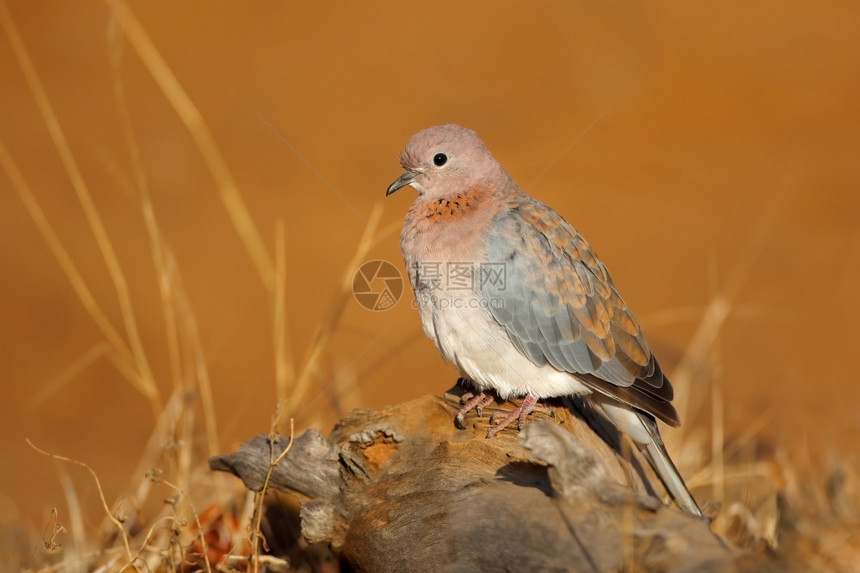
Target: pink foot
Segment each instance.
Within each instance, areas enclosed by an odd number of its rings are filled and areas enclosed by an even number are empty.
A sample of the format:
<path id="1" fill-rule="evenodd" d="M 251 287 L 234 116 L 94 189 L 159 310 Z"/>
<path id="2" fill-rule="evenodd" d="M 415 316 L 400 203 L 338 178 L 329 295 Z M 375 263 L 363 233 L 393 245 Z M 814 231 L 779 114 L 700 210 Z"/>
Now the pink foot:
<path id="1" fill-rule="evenodd" d="M 465 393 L 462 398 L 467 400 L 459 410 L 455 418 L 455 425 L 461 429 L 465 429 L 464 418 L 467 413 L 473 409 L 476 411 L 478 417 L 482 417 L 483 408 L 494 401 L 494 396 L 483 391 L 476 394 L 469 392 Z"/>
<path id="2" fill-rule="evenodd" d="M 491 427 L 486 437 L 488 439 L 492 437 L 509 425 L 512 421 L 517 420 L 517 430 L 521 429 L 529 413 L 536 410 L 552 415 L 552 410 L 548 407 L 538 403 L 539 397 L 529 394 L 523 400 L 520 406 L 511 411 L 496 425 Z M 493 423 L 494 415 L 489 422 Z"/>

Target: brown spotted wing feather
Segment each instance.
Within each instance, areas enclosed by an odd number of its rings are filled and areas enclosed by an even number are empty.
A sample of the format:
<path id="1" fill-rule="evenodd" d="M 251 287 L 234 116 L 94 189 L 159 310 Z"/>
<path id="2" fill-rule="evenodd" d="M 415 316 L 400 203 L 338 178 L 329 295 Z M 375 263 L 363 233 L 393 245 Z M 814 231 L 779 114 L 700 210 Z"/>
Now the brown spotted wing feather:
<path id="1" fill-rule="evenodd" d="M 486 300 L 496 300 L 489 307 L 494 317 L 506 330 L 515 347 L 537 365 L 549 364 L 555 368 L 573 374 L 596 391 L 613 397 L 651 414 L 672 425 L 679 425 L 678 415 L 671 403 L 674 390 L 652 354 L 635 317 L 617 292 L 605 267 L 585 240 L 559 215 L 549 207 L 527 196 L 522 196 L 493 220 L 487 239 L 488 262 L 504 266 L 503 280 L 482 280 L 480 288 Z"/>

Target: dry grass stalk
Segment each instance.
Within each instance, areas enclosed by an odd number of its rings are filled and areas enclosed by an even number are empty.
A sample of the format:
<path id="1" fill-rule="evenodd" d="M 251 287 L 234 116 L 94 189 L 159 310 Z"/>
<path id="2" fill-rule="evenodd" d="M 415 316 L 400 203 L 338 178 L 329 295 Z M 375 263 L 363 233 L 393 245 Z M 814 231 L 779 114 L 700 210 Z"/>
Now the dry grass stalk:
<path id="1" fill-rule="evenodd" d="M 60 481 L 67 503 L 70 519 L 70 532 L 74 541 L 74 547 L 73 552 L 70 556 L 72 560 L 81 562 L 81 554 L 86 546 L 86 530 L 84 526 L 84 522 L 83 513 L 78 495 L 73 483 L 67 472 L 63 469 L 59 469 L 59 475 Z"/>
<path id="2" fill-rule="evenodd" d="M 109 38 L 109 51 L 115 100 L 126 145 L 134 172 L 135 185 L 150 242 L 165 321 L 169 359 L 174 387 L 198 388 L 203 409 L 209 455 L 214 455 L 219 449 L 214 403 L 209 376 L 199 339 L 196 322 L 187 302 L 175 258 L 158 225 L 150 190 L 125 97 L 121 73 L 123 37 L 112 26 Z M 183 349 L 187 349 L 188 356 L 184 356 Z M 186 345 L 182 345 L 182 340 L 188 341 Z M 188 368 L 182 368 L 187 362 Z"/>
<path id="3" fill-rule="evenodd" d="M 47 127 L 50 135 L 95 238 L 115 288 L 131 353 L 134 359 L 135 373 L 133 380 L 138 389 L 149 399 L 155 416 L 160 410 L 160 396 L 142 344 L 136 318 L 127 283 L 117 256 L 88 188 L 51 104 L 5 2 L 0 2 L 0 18 L 16 58 Z"/>
<path id="4" fill-rule="evenodd" d="M 201 522 L 199 514 L 195 508 L 193 503 L 183 489 L 165 480 L 159 478 L 155 478 L 156 482 L 166 485 L 176 491 L 180 498 L 187 500 L 197 527 L 198 537 L 201 544 L 205 570 L 211 573 L 212 569 L 209 559 L 209 553 L 205 534 L 205 530 Z"/>
<path id="5" fill-rule="evenodd" d="M 273 300 L 273 336 L 275 356 L 275 386 L 278 403 L 285 403 L 289 387 L 295 380 L 295 368 L 290 350 L 290 340 L 286 309 L 286 247 L 283 220 L 276 223 L 275 244 L 275 285 Z"/>
<path id="6" fill-rule="evenodd" d="M 707 362 L 708 353 L 716 341 L 726 320 L 733 308 L 743 286 L 749 277 L 771 234 L 787 201 L 789 194 L 788 185 L 784 185 L 774 192 L 743 244 L 739 249 L 720 292 L 713 296 L 705 311 L 698 328 L 690 339 L 680 360 L 670 377 L 676 389 L 678 413 L 682 420 L 687 419 L 695 409 L 692 405 L 692 383 L 701 369 Z M 793 179 L 786 181 L 793 184 Z"/>
<path id="7" fill-rule="evenodd" d="M 109 343 L 119 372 L 146 396 L 146 391 L 139 386 L 139 380 L 131 351 L 126 343 L 115 329 L 96 301 L 86 282 L 42 210 L 35 196 L 3 143 L 0 141 L 0 162 L 35 224 L 69 280 L 72 287 L 88 313 Z"/>
<path id="8" fill-rule="evenodd" d="M 276 457 L 274 453 L 274 445 L 278 437 L 274 427 L 278 418 L 274 418 L 269 436 L 269 467 L 261 490 L 255 494 L 254 503 L 254 510 L 251 521 L 252 527 L 250 532 L 251 552 L 250 559 L 253 573 L 258 573 L 260 561 L 260 546 L 266 542 L 261 530 L 264 500 L 269 486 L 273 470 L 288 453 L 292 447 L 295 433 L 294 419 L 290 418 L 290 425 L 289 442 L 282 452 Z"/>
<path id="9" fill-rule="evenodd" d="M 42 86 L 6 8 L 2 3 L 0 16 L 36 100 L 78 195 L 118 290 L 131 346 L 125 343 L 104 314 L 58 237 L 4 146 L 0 146 L 0 160 L 27 208 L 89 312 L 112 345 L 120 371 L 150 398 L 159 421 L 148 451 L 151 460 L 160 450 L 172 426 L 181 434 L 176 441 L 177 476 L 182 484 L 174 486 L 180 491 L 188 484 L 191 476 L 194 416 L 187 403 L 187 391 L 195 386 L 200 389 L 206 421 L 210 456 L 218 452 L 217 436 L 212 396 L 195 322 L 183 294 L 174 259 L 158 226 L 145 174 L 124 97 L 119 71 L 121 50 L 119 41 L 114 36 L 110 52 L 114 75 L 114 89 L 122 127 L 135 175 L 136 188 L 150 240 L 165 317 L 171 371 L 175 389 L 171 408 L 162 411 L 157 399 L 157 390 L 141 345 L 126 283 L 110 241 Z M 96 482 L 110 522 L 118 530 L 131 563 L 137 558 L 131 556 L 128 534 L 122 523 L 109 511 L 97 476 L 90 470 Z M 277 330 L 285 333 L 284 307 L 282 287 L 276 300 Z M 137 490 L 135 507 L 139 507 L 149 490 L 148 479 Z M 139 557 L 155 536 L 152 528 L 136 553 Z M 82 527 L 75 527 L 79 555 L 84 545 Z M 78 371 L 100 353 L 92 351 L 73 370 Z M 188 500 L 204 544 L 203 529 L 192 503 Z M 279 237 L 281 261 L 285 260 L 282 232 Z M 283 286 L 285 274 L 282 265 L 279 284 Z M 279 353 L 279 364 L 285 364 L 285 353 Z M 74 507 L 75 496 L 68 494 L 70 506 Z"/>
<path id="10" fill-rule="evenodd" d="M 123 568 L 131 566 L 134 560 L 131 550 L 128 537 L 122 524 L 112 513 L 107 503 L 102 486 L 97 474 L 90 466 L 83 462 L 48 452 L 41 449 L 36 446 L 28 439 L 27 444 L 37 452 L 52 459 L 77 465 L 85 469 L 91 476 L 95 484 L 103 509 L 116 529 L 122 541 L 129 562 Z"/>
<path id="11" fill-rule="evenodd" d="M 355 252 L 346 267 L 342 276 L 340 287 L 329 306 L 325 317 L 315 332 L 311 340 L 308 352 L 297 378 L 295 385 L 290 390 L 290 396 L 283 408 L 279 409 L 276 427 L 280 427 L 280 420 L 287 416 L 294 416 L 298 406 L 303 399 L 313 377 L 318 373 L 321 357 L 342 315 L 343 311 L 350 296 L 354 271 L 366 257 L 370 249 L 375 243 L 374 235 L 379 235 L 375 230 L 382 215 L 384 205 L 379 201 L 374 207 L 371 213 Z"/>
<path id="12" fill-rule="evenodd" d="M 275 285 L 275 269 L 265 244 L 250 215 L 233 177 L 212 134 L 199 111 L 181 85 L 127 4 L 121 0 L 104 0 L 123 33 L 193 138 L 219 190 L 219 194 L 227 212 L 257 270 L 267 291 L 272 292 Z"/>
<path id="13" fill-rule="evenodd" d="M 58 392 L 58 391 L 99 359 L 110 351 L 109 345 L 104 342 L 100 342 L 82 355 L 58 375 L 49 381 L 37 391 L 34 394 L 29 403 L 29 408 L 36 408 Z"/>

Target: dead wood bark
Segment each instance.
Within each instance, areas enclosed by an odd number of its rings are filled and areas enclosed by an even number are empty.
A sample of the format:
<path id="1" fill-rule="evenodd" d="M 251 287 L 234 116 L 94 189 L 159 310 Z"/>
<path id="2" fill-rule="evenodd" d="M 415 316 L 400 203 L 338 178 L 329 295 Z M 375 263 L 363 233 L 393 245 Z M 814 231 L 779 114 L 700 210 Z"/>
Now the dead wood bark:
<path id="1" fill-rule="evenodd" d="M 310 542 L 327 543 L 356 571 L 670 571 L 724 571 L 736 569 L 731 553 L 709 529 L 706 522 L 659 503 L 640 469 L 619 453 L 617 438 L 582 403 L 572 409 L 568 401 L 553 406 L 553 419 L 533 414 L 519 435 L 510 429 L 487 441 L 489 407 L 482 418 L 468 417 L 466 430 L 458 430 L 453 423 L 461 390 L 457 387 L 444 398 L 430 396 L 377 410 L 356 410 L 338 424 L 327 440 L 313 429 L 301 434 L 273 473 L 270 486 L 302 496 L 302 532 Z M 267 437 L 260 435 L 243 444 L 236 453 L 210 459 L 211 469 L 230 472 L 240 477 L 248 488 L 259 492 L 268 469 L 271 451 L 276 456 L 289 441 L 281 436 L 271 450 Z"/>

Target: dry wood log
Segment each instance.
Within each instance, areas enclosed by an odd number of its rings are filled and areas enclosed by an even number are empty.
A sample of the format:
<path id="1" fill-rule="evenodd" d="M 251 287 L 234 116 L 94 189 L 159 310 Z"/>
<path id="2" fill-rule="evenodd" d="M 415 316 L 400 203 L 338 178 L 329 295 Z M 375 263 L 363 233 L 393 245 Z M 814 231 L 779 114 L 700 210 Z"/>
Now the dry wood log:
<path id="1" fill-rule="evenodd" d="M 466 417 L 467 430 L 457 429 L 453 422 L 462 389 L 457 386 L 443 398 L 430 396 L 376 410 L 356 410 L 340 422 L 326 440 L 313 429 L 299 435 L 272 475 L 270 486 L 299 495 L 303 500 L 301 511 L 302 532 L 310 542 L 327 543 L 355 571 L 667 571 L 734 571 L 733 555 L 703 521 L 661 503 L 654 495 L 640 467 L 621 454 L 618 439 L 584 403 L 565 400 L 553 405 L 553 418 L 533 413 L 520 434 L 508 429 L 492 439 L 485 439 L 491 410 L 511 407 L 510 403 L 487 407 L 483 417 Z M 289 439 L 281 436 L 273 446 L 263 434 L 243 444 L 236 453 L 210 459 L 211 469 L 230 472 L 240 477 L 249 489 L 260 491 L 271 457 L 284 449 Z"/>

